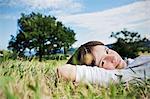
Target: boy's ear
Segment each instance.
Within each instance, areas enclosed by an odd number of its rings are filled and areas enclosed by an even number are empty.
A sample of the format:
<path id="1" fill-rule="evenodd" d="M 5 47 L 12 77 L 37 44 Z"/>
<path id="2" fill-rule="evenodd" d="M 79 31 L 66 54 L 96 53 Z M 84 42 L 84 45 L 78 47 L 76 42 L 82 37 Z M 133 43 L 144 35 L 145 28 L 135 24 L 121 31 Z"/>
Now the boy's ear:
<path id="1" fill-rule="evenodd" d="M 87 53 L 87 54 L 84 55 L 84 63 L 88 65 L 92 64 L 93 58 L 92 54 Z"/>

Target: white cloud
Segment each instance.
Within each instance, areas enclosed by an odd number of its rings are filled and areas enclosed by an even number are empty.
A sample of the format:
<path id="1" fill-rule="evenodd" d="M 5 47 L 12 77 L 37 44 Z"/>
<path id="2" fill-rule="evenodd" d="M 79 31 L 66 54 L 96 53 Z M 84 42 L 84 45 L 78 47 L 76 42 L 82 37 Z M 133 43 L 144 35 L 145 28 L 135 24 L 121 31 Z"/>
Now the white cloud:
<path id="1" fill-rule="evenodd" d="M 73 26 L 73 28 L 78 31 L 77 36 L 77 38 L 78 42 L 74 45 L 78 46 L 83 43 L 90 40 L 100 40 L 107 44 L 107 43 L 111 43 L 114 42 L 114 39 L 110 39 L 109 37 L 112 31 L 113 32 L 114 32 L 122 30 L 123 28 L 127 28 L 129 30 L 145 32 L 146 31 L 150 33 L 150 12 L 150 1 L 141 1 L 137 2 L 116 8 L 111 9 L 100 12 L 88 13 L 84 14 L 80 14 L 62 17 L 61 17 L 58 19 L 64 21 L 62 22 L 70 26 Z M 82 29 L 82 31 L 77 30 L 78 28 Z"/>
<path id="2" fill-rule="evenodd" d="M 80 3 L 74 0 L 4 0 L 0 2 L 0 6 L 6 6 L 17 7 L 15 6 L 23 7 L 25 9 L 27 8 L 31 10 L 45 10 L 54 11 L 61 12 L 65 13 L 63 12 L 69 13 L 67 12 L 72 13 L 80 12 L 83 7 L 84 6 Z"/>
<path id="3" fill-rule="evenodd" d="M 79 9 L 83 6 L 79 3 L 75 2 L 72 0 L 22 0 L 22 2 L 26 5 L 31 7 L 35 9 L 37 8 L 40 9 L 48 9 L 49 8 L 53 10 L 58 10 L 63 9 L 67 7 L 69 9 L 74 9 L 81 10 Z"/>

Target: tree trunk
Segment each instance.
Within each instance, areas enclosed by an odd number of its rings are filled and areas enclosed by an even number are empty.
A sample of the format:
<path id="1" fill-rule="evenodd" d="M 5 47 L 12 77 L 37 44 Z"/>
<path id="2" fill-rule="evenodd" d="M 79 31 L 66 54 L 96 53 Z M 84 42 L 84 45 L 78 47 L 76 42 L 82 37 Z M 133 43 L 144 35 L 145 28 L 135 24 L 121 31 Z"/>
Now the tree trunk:
<path id="1" fill-rule="evenodd" d="M 67 50 L 65 46 L 64 47 L 64 54 L 66 55 L 67 54 Z"/>
<path id="2" fill-rule="evenodd" d="M 42 61 L 43 49 L 43 41 L 41 35 L 39 33 L 39 43 L 40 41 L 39 50 L 39 61 L 41 62 Z"/>
<path id="3" fill-rule="evenodd" d="M 40 44 L 39 51 L 39 60 L 41 63 L 42 59 L 42 49 Z"/>

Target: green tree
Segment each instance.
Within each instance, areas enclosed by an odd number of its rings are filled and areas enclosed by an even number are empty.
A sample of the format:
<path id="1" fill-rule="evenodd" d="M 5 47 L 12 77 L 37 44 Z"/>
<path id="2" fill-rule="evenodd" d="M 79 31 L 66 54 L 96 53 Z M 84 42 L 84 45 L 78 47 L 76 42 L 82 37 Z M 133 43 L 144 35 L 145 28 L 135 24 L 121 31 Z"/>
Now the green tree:
<path id="1" fill-rule="evenodd" d="M 42 56 L 45 55 L 46 55 L 53 51 L 63 48 L 69 47 L 76 41 L 75 39 L 75 35 L 74 31 L 69 28 L 64 26 L 61 22 L 57 21 L 55 17 L 50 16 L 46 16 L 39 13 L 32 13 L 28 15 L 22 14 L 20 19 L 18 19 L 18 32 L 16 37 L 12 35 L 9 44 L 8 48 L 13 51 L 17 52 L 20 55 L 18 56 L 23 56 L 26 49 L 27 51 L 27 48 L 30 52 L 33 49 L 37 52 L 36 55 L 39 56 L 39 61 L 42 61 Z"/>
<path id="2" fill-rule="evenodd" d="M 112 44 L 112 49 L 116 50 L 122 57 L 127 57 L 134 58 L 138 56 L 138 52 L 141 51 L 143 51 L 150 50 L 150 49 L 146 44 L 145 46 L 146 42 L 150 42 L 149 41 L 148 39 L 144 37 L 145 38 L 141 37 L 141 35 L 137 32 L 132 32 L 128 31 L 125 29 L 119 32 L 114 33 L 113 31 L 110 37 L 112 37 L 116 39 L 117 40 L 116 43 Z"/>

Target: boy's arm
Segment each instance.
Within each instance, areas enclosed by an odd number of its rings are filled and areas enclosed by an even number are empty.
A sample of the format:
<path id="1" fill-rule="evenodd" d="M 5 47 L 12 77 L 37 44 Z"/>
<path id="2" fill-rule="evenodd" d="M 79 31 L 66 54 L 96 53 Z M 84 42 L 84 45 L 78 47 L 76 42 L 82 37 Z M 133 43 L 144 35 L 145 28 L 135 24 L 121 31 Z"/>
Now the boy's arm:
<path id="1" fill-rule="evenodd" d="M 66 64 L 57 68 L 57 73 L 59 78 L 64 78 L 62 79 L 68 80 L 75 81 L 76 77 L 76 66 L 74 65 L 68 64 Z"/>
<path id="2" fill-rule="evenodd" d="M 107 70 L 102 68 L 94 67 L 82 66 L 78 66 L 78 65 L 76 66 L 68 64 L 65 65 L 57 68 L 57 72 L 59 77 L 65 79 L 65 80 L 69 80 L 77 82 L 81 82 L 81 80 L 84 84 L 85 83 L 100 84 L 101 85 L 105 84 L 106 85 L 111 82 L 113 81 L 117 82 L 118 80 L 116 74 L 115 76 L 116 69 L 115 71 L 113 70 Z"/>

